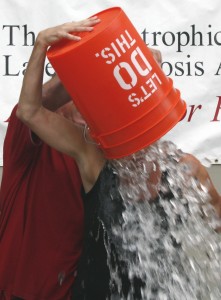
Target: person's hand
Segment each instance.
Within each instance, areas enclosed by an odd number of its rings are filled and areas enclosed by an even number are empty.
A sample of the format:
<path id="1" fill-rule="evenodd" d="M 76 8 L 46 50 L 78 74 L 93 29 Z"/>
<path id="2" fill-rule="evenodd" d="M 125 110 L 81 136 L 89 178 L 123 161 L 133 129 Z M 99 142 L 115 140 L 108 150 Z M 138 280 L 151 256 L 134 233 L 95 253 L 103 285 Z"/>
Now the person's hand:
<path id="1" fill-rule="evenodd" d="M 49 28 L 44 30 L 39 33 L 36 42 L 41 45 L 41 46 L 46 48 L 56 43 L 62 39 L 67 39 L 75 41 L 79 41 L 81 39 L 78 35 L 79 32 L 88 32 L 93 30 L 94 25 L 95 25 L 100 22 L 100 19 L 96 16 L 80 21 L 76 22 L 71 22 L 65 23 L 61 25 Z"/>
<path id="2" fill-rule="evenodd" d="M 149 49 L 154 57 L 158 64 L 161 65 L 162 61 L 162 55 L 160 51 L 152 48 L 149 48 Z"/>

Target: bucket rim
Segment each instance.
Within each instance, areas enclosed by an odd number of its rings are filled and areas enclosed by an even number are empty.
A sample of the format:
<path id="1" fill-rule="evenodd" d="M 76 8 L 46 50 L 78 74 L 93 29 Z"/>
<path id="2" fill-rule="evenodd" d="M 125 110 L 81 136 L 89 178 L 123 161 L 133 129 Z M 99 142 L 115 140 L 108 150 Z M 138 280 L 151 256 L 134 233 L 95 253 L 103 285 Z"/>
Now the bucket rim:
<path id="1" fill-rule="evenodd" d="M 161 138 L 166 134 L 173 128 L 174 128 L 176 124 L 180 121 L 186 109 L 187 105 L 185 101 L 183 100 L 177 103 L 181 105 L 182 105 L 179 110 L 179 116 L 175 122 L 173 121 L 169 122 L 168 126 L 159 134 L 154 137 L 151 141 L 149 139 L 147 143 L 143 143 L 143 146 L 133 147 L 133 150 L 124 151 L 124 153 L 120 155 L 118 150 L 112 148 L 114 148 L 114 147 L 108 148 L 104 148 L 100 149 L 104 152 L 104 156 L 108 159 L 118 159 L 129 156 L 151 145 Z M 117 148 L 126 144 L 128 144 L 128 141 L 127 143 L 116 146 L 116 148 Z M 167 115 L 161 122 L 165 121 L 169 115 Z M 113 153 L 113 150 L 117 151 L 118 153 Z M 145 134 L 145 133 L 146 132 L 142 133 Z"/>
<path id="2" fill-rule="evenodd" d="M 106 149 L 120 146 L 121 145 L 129 142 L 135 139 L 144 134 L 148 131 L 152 131 L 150 130 L 155 127 L 161 123 L 166 118 L 167 118 L 174 109 L 183 102 L 186 102 L 180 98 L 180 94 L 179 90 L 175 90 L 179 92 L 177 96 L 176 100 L 166 113 L 165 115 L 158 119 L 156 123 L 151 124 L 149 127 L 144 129 L 132 137 L 128 138 L 129 139 L 122 141 L 124 142 L 120 142 L 110 145 L 105 145 L 105 141 L 97 137 L 95 137 L 92 135 L 91 135 L 102 147 Z M 144 117 L 148 115 L 148 113 L 144 116 Z M 178 119 L 177 123 L 179 121 Z M 139 123 L 139 120 L 138 121 Z"/>

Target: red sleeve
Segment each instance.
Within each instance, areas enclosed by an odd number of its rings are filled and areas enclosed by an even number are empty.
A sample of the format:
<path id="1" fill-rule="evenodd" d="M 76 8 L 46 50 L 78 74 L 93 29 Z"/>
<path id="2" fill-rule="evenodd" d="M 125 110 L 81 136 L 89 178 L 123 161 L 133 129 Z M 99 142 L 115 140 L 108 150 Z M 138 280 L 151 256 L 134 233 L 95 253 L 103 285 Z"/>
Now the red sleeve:
<path id="1" fill-rule="evenodd" d="M 22 164 L 26 164 L 32 159 L 35 154 L 39 149 L 41 145 L 41 141 L 36 137 L 32 140 L 32 134 L 28 127 L 23 124 L 16 116 L 17 104 L 13 110 L 10 117 L 8 126 L 4 142 L 3 153 L 4 164 L 10 165 L 13 164 L 14 166 Z"/>

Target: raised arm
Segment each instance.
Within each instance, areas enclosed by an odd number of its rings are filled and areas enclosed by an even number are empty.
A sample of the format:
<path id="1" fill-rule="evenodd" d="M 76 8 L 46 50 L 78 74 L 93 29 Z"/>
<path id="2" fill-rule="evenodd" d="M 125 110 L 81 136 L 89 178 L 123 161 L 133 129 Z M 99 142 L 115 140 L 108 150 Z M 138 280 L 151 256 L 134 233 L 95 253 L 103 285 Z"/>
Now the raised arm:
<path id="1" fill-rule="evenodd" d="M 24 77 L 17 110 L 17 116 L 34 132 L 44 141 L 51 146 L 62 152 L 74 157 L 79 167 L 82 177 L 83 182 L 92 181 L 92 185 L 94 179 L 90 172 L 97 174 L 100 170 L 100 165 L 102 165 L 102 157 L 96 146 L 85 142 L 82 132 L 82 128 L 77 126 L 76 125 L 55 113 L 47 109 L 43 106 L 42 87 L 44 66 L 46 54 L 48 46 L 53 44 L 64 38 L 65 38 L 78 42 L 81 38 L 74 34 L 74 33 L 93 30 L 93 26 L 100 21 L 96 17 L 88 19 L 78 22 L 74 22 L 68 23 L 41 31 L 38 35 Z M 94 167 L 92 162 L 98 162 Z M 85 189 L 89 189 L 87 185 Z"/>
<path id="2" fill-rule="evenodd" d="M 79 36 L 72 34 L 75 33 L 85 31 L 90 31 L 94 29 L 91 27 L 100 21 L 96 18 L 92 18 L 77 22 L 71 22 L 67 23 L 41 31 L 38 35 L 28 64 L 28 67 L 25 73 L 22 87 L 19 102 L 18 114 L 26 119 L 28 119 L 33 116 L 36 112 L 42 105 L 42 94 L 46 99 L 51 89 L 60 88 L 59 86 L 61 85 L 57 76 L 56 76 L 50 81 L 46 84 L 42 91 L 43 74 L 44 64 L 47 50 L 48 46 L 52 45 L 57 42 L 65 38 L 77 42 L 81 39 Z"/>

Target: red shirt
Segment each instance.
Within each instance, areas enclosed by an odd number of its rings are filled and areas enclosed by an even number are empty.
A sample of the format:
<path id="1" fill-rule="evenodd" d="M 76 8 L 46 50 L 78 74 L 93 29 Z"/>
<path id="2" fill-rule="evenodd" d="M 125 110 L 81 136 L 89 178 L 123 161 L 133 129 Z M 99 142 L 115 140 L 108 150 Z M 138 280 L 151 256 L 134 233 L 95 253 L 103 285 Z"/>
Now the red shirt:
<path id="1" fill-rule="evenodd" d="M 83 206 L 80 194 L 81 182 L 77 167 L 73 159 L 62 154 L 36 139 L 36 144 L 32 141 L 29 129 L 15 116 L 16 106 L 11 115 L 4 144 L 4 164 L 0 196 L 0 299 L 9 299 L 13 295 L 29 300 L 51 300 L 70 299 L 70 289 L 75 277 L 77 262 L 81 253 L 83 229 Z"/>

